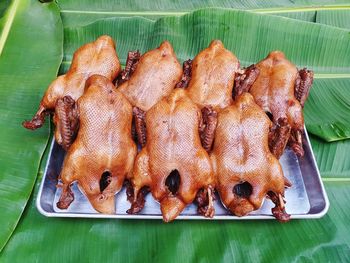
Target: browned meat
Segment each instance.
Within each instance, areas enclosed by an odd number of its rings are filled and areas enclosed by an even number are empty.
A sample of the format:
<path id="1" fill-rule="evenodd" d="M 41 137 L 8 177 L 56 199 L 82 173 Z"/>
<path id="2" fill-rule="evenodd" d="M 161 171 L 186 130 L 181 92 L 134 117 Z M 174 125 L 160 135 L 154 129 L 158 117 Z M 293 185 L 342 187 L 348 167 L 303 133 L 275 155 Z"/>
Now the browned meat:
<path id="1" fill-rule="evenodd" d="M 67 73 L 59 77 L 50 84 L 41 101 L 39 109 L 31 121 L 24 121 L 23 125 L 25 128 L 33 130 L 39 128 L 44 124 L 45 116 L 49 113 L 55 111 L 55 116 L 54 121 L 57 126 L 64 126 L 64 124 L 59 124 L 60 121 L 64 122 L 66 120 L 70 118 L 64 115 L 66 111 L 59 108 L 63 103 L 57 101 L 66 96 L 71 98 L 76 101 L 84 92 L 85 82 L 91 75 L 98 74 L 106 77 L 110 80 L 113 80 L 118 74 L 120 70 L 120 65 L 118 57 L 115 50 L 115 44 L 112 38 L 106 35 L 100 37 L 95 41 L 84 45 L 81 47 L 74 53 L 72 63 Z M 65 148 L 70 144 L 63 140 L 68 136 L 60 134 L 59 128 L 55 133 L 56 139 L 59 144 L 63 144 Z M 57 103 L 59 104 L 57 109 L 56 110 Z"/>
<path id="2" fill-rule="evenodd" d="M 97 75 L 93 75 L 86 82 L 87 87 L 85 92 L 77 102 L 77 108 L 80 126 L 76 139 L 68 151 L 64 161 L 60 178 L 63 184 L 61 196 L 57 206 L 62 209 L 66 209 L 75 198 L 69 187 L 73 182 L 77 181 L 81 189 L 85 194 L 94 208 L 101 213 L 108 213 L 110 214 L 115 212 L 115 199 L 114 195 L 120 190 L 126 177 L 131 173 L 137 151 L 136 146 L 131 137 L 132 107 L 125 97 L 117 90 L 109 79 L 105 77 Z"/>
<path id="3" fill-rule="evenodd" d="M 283 199 L 285 186 L 283 172 L 280 164 L 277 158 L 270 152 L 268 142 L 268 135 L 270 127 L 272 123 L 267 116 L 254 101 L 253 97 L 249 93 L 244 93 L 236 99 L 234 103 L 218 113 L 218 123 L 211 158 L 216 179 L 216 187 L 223 203 L 232 213 L 238 216 L 242 216 L 246 215 L 252 211 L 260 208 L 266 195 L 270 192 L 277 196 L 279 201 Z M 284 212 L 284 202 L 276 202 L 275 202 L 280 212 L 277 218 L 282 221 L 290 217 Z"/>
<path id="4" fill-rule="evenodd" d="M 304 69 L 299 72 L 298 71 L 294 64 L 293 64 L 287 60 L 282 52 L 278 51 L 273 51 L 263 60 L 256 65 L 260 72 L 259 76 L 251 87 L 250 92 L 253 96 L 256 102 L 264 111 L 272 114 L 273 122 L 276 124 L 282 119 L 286 118 L 288 123 L 291 128 L 291 137 L 286 137 L 293 149 L 299 156 L 303 155 L 301 134 L 303 133 L 304 126 L 304 122 L 302 110 L 302 106 L 305 101 L 312 83 L 313 73 Z M 286 145 L 284 143 L 280 145 Z"/>
<path id="5" fill-rule="evenodd" d="M 128 99 L 134 107 L 134 117 L 135 129 L 139 145 L 145 146 L 146 138 L 145 129 L 143 125 L 145 113 L 162 98 L 168 96 L 180 79 L 182 74 L 182 70 L 171 45 L 168 41 L 164 41 L 159 47 L 146 53 L 140 57 L 138 52 L 129 52 L 127 64 L 125 69 L 123 72 L 125 77 L 118 82 L 119 88 L 118 88 Z"/>
<path id="6" fill-rule="evenodd" d="M 176 218 L 186 206 L 194 201 L 199 190 L 204 188 L 207 196 L 206 201 L 198 202 L 200 205 L 199 210 L 204 216 L 212 217 L 214 213 L 212 187 L 214 182 L 213 180 L 211 163 L 208 155 L 201 145 L 199 133 L 199 127 L 201 120 L 201 111 L 191 100 L 183 89 L 176 89 L 166 98 L 164 98 L 148 111 L 146 116 L 147 141 L 146 145 L 138 155 L 135 161 L 133 176 L 131 179 L 134 189 L 134 199 L 131 208 L 128 212 L 133 213 L 140 211 L 144 203 L 143 197 L 146 192 L 144 188 L 148 186 L 154 198 L 160 203 L 164 221 L 168 222 Z"/>
<path id="7" fill-rule="evenodd" d="M 126 96 L 133 106 L 135 106 L 144 111 L 150 110 L 150 108 L 164 97 L 168 96 L 174 88 L 177 82 L 181 79 L 182 69 L 178 61 L 171 45 L 168 41 L 164 41 L 159 47 L 142 55 L 138 62 L 135 70 L 129 79 L 120 85 L 118 89 Z"/>
<path id="8" fill-rule="evenodd" d="M 195 57 L 192 63 L 192 75 L 187 90 L 189 97 L 202 108 L 206 106 L 211 106 L 215 110 L 221 109 L 231 104 L 232 102 L 232 90 L 236 73 L 239 68 L 239 62 L 235 55 L 225 48 L 221 41 L 215 40 L 211 42 L 208 48 L 204 49 Z"/>

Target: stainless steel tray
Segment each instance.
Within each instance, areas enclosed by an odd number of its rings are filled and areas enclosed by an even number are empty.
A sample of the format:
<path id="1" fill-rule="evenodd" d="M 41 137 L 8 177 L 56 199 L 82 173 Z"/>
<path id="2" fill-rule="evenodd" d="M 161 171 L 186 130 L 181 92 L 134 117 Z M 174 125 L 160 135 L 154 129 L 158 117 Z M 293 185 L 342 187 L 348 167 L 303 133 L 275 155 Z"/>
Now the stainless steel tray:
<path id="1" fill-rule="evenodd" d="M 130 203 L 126 199 L 126 195 L 124 187 L 116 196 L 116 214 L 111 215 L 101 214 L 95 211 L 90 204 L 85 196 L 80 192 L 76 183 L 71 187 L 74 193 L 75 199 L 67 210 L 60 210 L 56 205 L 62 190 L 56 186 L 64 157 L 65 151 L 52 139 L 49 157 L 38 195 L 36 204 L 40 213 L 49 217 L 71 217 L 94 218 L 114 218 L 137 219 L 162 219 L 159 204 L 153 200 L 151 193 L 147 195 L 145 208 L 138 215 L 130 215 L 125 212 L 130 207 Z M 285 196 L 287 201 L 286 210 L 294 219 L 300 218 L 309 219 L 322 217 L 328 211 L 329 203 L 317 166 L 306 130 L 303 139 L 305 155 L 300 159 L 288 148 L 280 160 L 285 176 L 292 182 L 293 186 L 286 190 Z M 218 198 L 216 198 L 215 205 L 215 215 L 213 219 L 226 219 L 230 220 L 245 219 L 273 219 L 271 212 L 273 205 L 270 200 L 265 200 L 262 207 L 258 210 L 253 212 L 247 216 L 239 217 L 231 215 L 223 206 Z M 198 215 L 196 206 L 192 204 L 187 207 L 176 219 L 207 219 Z"/>

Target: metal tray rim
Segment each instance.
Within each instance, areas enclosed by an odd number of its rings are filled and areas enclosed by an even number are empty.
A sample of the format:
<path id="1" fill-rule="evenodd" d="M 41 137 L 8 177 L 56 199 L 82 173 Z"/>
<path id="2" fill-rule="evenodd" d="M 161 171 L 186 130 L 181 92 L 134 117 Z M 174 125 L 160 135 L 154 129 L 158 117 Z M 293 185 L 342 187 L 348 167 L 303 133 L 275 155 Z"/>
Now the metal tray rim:
<path id="1" fill-rule="evenodd" d="M 49 212 L 45 211 L 41 204 L 40 200 L 42 195 L 44 185 L 47 172 L 51 157 L 51 154 L 47 160 L 47 161 L 36 200 L 36 206 L 40 214 L 41 214 L 47 217 L 80 218 L 95 218 L 112 219 L 110 218 L 119 219 L 162 219 L 162 215 L 131 215 L 101 214 L 67 213 L 63 213 Z M 330 204 L 329 201 L 328 196 L 325 190 L 315 158 L 311 145 L 307 130 L 304 125 L 305 136 L 309 146 L 310 144 L 312 161 L 315 165 L 316 170 L 318 178 L 321 183 L 322 195 L 325 201 L 325 205 L 323 209 L 319 212 L 315 214 L 292 214 L 290 219 L 316 219 L 321 218 L 328 212 Z M 206 218 L 202 216 L 198 215 L 194 216 L 179 215 L 175 220 L 267 220 L 276 219 L 271 215 L 249 215 L 241 217 L 230 215 L 215 216 L 212 218 Z M 55 142 L 55 138 L 52 138 L 50 147 L 49 152 L 51 153 L 53 148 Z"/>

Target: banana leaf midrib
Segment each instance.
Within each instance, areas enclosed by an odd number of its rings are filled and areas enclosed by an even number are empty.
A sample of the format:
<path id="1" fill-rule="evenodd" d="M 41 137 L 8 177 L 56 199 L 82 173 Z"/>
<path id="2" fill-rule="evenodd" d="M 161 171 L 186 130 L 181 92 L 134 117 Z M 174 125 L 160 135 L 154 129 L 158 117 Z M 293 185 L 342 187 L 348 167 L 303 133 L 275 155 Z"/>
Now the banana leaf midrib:
<path id="1" fill-rule="evenodd" d="M 322 177 L 322 181 L 325 182 L 350 182 L 350 178 L 338 177 Z M 326 172 L 323 174 L 327 174 Z"/>
<path id="2" fill-rule="evenodd" d="M 101 14 L 116 15 L 139 16 L 139 15 L 146 16 L 155 16 L 153 15 L 162 16 L 170 16 L 168 15 L 178 16 L 186 14 L 194 10 L 187 10 L 165 11 L 131 11 L 133 10 L 127 11 L 111 11 L 89 10 L 77 10 L 61 9 L 60 12 L 63 13 L 68 13 L 91 14 Z M 282 13 L 293 12 L 299 12 L 331 10 L 350 10 L 350 5 L 322 5 L 318 6 L 310 6 L 288 7 L 265 8 L 257 9 L 245 9 L 247 11 L 264 14 Z M 232 8 L 221 8 L 224 9 L 234 9 Z"/>
<path id="3" fill-rule="evenodd" d="M 14 0 L 14 2 L 10 5 L 7 16 L 7 19 L 4 25 L 3 30 L 1 33 L 0 38 L 0 57 L 8 36 L 11 29 L 12 23 L 13 23 L 20 0 Z"/>

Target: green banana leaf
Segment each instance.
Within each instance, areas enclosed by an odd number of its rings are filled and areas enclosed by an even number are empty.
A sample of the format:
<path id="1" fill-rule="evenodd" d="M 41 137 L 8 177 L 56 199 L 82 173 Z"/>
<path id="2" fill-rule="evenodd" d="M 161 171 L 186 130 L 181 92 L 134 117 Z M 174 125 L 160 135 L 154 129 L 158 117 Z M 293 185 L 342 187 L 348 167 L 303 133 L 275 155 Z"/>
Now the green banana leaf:
<path id="1" fill-rule="evenodd" d="M 31 118 L 40 100 L 41 95 L 51 81 L 57 75 L 57 69 L 62 58 L 62 51 L 63 35 L 61 22 L 56 4 L 42 4 L 37 1 L 15 0 L 11 5 L 6 13 L 2 18 L 0 24 L 4 25 L 0 38 L 0 136 L 1 140 L 0 157 L 0 209 L 1 213 L 0 222 L 0 251 L 6 243 L 20 218 L 32 191 L 42 155 L 48 139 L 48 125 L 33 133 L 21 127 L 21 122 L 26 118 Z"/>
<path id="2" fill-rule="evenodd" d="M 286 224 L 282 224 L 275 221 L 210 221 L 206 220 L 190 221 L 182 221 L 178 220 L 170 224 L 166 224 L 159 220 L 126 220 L 51 218 L 47 218 L 39 214 L 35 206 L 35 200 L 38 189 L 38 183 L 33 197 L 15 232 L 0 257 L 1 262 L 22 262 L 24 257 L 29 262 L 60 262 L 64 261 L 73 262 L 350 262 L 350 237 L 348 233 L 348 211 L 350 211 L 350 181 L 341 182 L 331 181 L 326 181 L 325 186 L 331 202 L 330 210 L 322 219 L 312 220 L 294 220 Z"/>
<path id="3" fill-rule="evenodd" d="M 330 212 L 321 220 L 296 220 L 284 226 L 273 221 L 235 222 L 179 221 L 166 225 L 159 221 L 99 220 L 45 218 L 37 212 L 34 203 L 38 188 L 38 183 L 29 205 L 12 237 L 0 256 L 0 262 L 35 261 L 56 262 L 64 260 L 95 261 L 101 260 L 108 261 L 198 261 L 208 262 L 217 261 L 268 261 L 289 262 L 293 260 L 306 261 L 327 261 L 346 262 L 350 260 L 349 255 L 350 240 L 347 231 L 347 211 L 349 211 L 349 186 L 348 159 L 335 160 L 333 155 L 329 154 L 325 157 L 318 157 L 333 151 L 337 156 L 348 149 L 342 144 L 348 141 L 327 144 L 313 137 L 312 141 L 316 148 L 316 157 L 327 164 L 323 168 L 327 173 L 326 186 L 331 202 Z M 127 49 L 142 47 L 143 51 L 157 46 L 164 35 L 174 36 L 183 30 L 189 34 L 184 38 L 180 36 L 177 41 L 190 38 L 192 33 L 197 38 L 192 40 L 196 48 L 187 50 L 191 53 L 185 54 L 187 46 L 183 47 L 181 59 L 185 59 L 187 55 L 194 55 L 198 49 L 207 45 L 210 37 L 203 23 L 216 25 L 214 19 L 223 19 L 223 25 L 217 25 L 216 30 L 227 27 L 241 33 L 240 37 L 255 38 L 239 30 L 245 19 L 249 26 L 261 23 L 266 30 L 270 27 L 287 27 L 287 36 L 298 29 L 319 37 L 304 42 L 310 45 L 318 44 L 319 49 L 313 52 L 323 52 L 321 58 L 308 57 L 305 61 L 294 51 L 290 52 L 301 65 L 311 65 L 320 72 L 319 76 L 338 80 L 338 74 L 347 74 L 349 67 L 349 49 L 347 48 L 349 37 L 346 31 L 280 18 L 263 17 L 241 12 L 234 19 L 230 18 L 235 11 L 204 11 L 183 18 L 167 18 L 158 22 L 142 19 L 113 19 L 98 22 L 88 26 L 96 27 L 91 32 L 85 28 L 68 28 L 65 32 L 65 59 L 62 70 L 69 64 L 72 52 L 77 46 L 102 33 L 107 33 L 114 28 L 123 39 L 117 48 L 124 62 Z M 27 88 L 34 94 L 25 94 L 32 97 L 28 111 L 22 100 L 17 117 L 22 121 L 22 115 L 30 117 L 49 80 L 43 85 L 36 81 L 39 86 Z M 253 57 L 246 56 L 245 65 L 273 45 L 273 41 L 263 41 L 261 33 L 257 39 L 265 46 L 258 49 L 252 49 Z M 43 148 L 39 148 L 37 157 L 27 151 L 21 167 L 37 166 Z M 33 134 L 23 134 L 21 138 L 29 143 L 27 147 L 35 150 L 35 144 L 43 146 L 46 132 L 36 133 L 41 138 L 42 142 L 32 141 Z M 333 45 L 340 54 L 332 57 L 329 51 L 320 46 L 319 41 L 323 41 L 323 45 L 330 45 L 337 39 Z M 53 65 L 58 63 L 51 62 L 47 67 L 46 78 L 53 79 Z M 47 52 L 47 45 L 53 43 L 35 35 L 38 42 L 44 40 L 40 49 Z M 42 65 L 43 57 L 36 54 L 32 59 Z M 230 48 L 240 45 L 248 45 L 240 38 L 237 43 L 232 43 Z M 12 100 L 4 96 L 2 105 L 8 106 Z M 223 12 L 218 16 L 205 16 L 208 12 Z M 196 30 L 187 30 L 186 23 L 197 26 Z M 21 153 L 24 149 L 15 144 L 14 149 Z M 135 38 L 135 32 L 144 34 L 141 39 Z M 14 42 L 14 46 L 28 43 L 27 39 L 21 43 Z M 198 16 L 196 21 L 191 20 L 191 16 Z M 8 183 L 1 180 L 2 188 Z M 295 22 L 294 31 L 289 28 Z M 10 138 L 4 136 L 0 138 L 13 139 L 14 135 Z M 35 77 L 36 71 L 28 77 Z M 248 55 L 241 49 L 240 54 Z M 325 149 L 333 145 L 333 150 Z M 52 29 L 58 39 L 57 31 Z M 17 144 L 24 144 L 19 139 Z M 179 43 L 175 49 L 179 51 Z M 187 20 L 181 24 L 181 19 Z M 273 31 L 275 37 L 278 31 Z M 285 48 L 291 48 L 287 43 Z M 340 62 L 343 55 L 344 62 Z M 337 178 L 338 174 L 344 178 Z M 12 167 L 13 163 L 7 165 Z"/>
<path id="4" fill-rule="evenodd" d="M 346 0 L 335 0 L 331 1 L 323 0 L 299 0 L 295 1 L 283 0 L 266 0 L 262 1 L 252 0 L 245 1 L 239 0 L 232 1 L 222 0 L 210 1 L 212 0 L 199 0 L 189 1 L 185 0 L 173 1 L 145 1 L 141 0 L 125 1 L 105 0 L 101 1 L 87 0 L 82 1 L 58 0 L 64 25 L 68 27 L 85 25 L 96 21 L 101 18 L 131 16 L 143 16 L 149 19 L 156 19 L 165 16 L 183 15 L 196 9 L 211 7 L 229 8 L 249 10 L 253 12 L 280 15 L 312 22 L 316 22 L 316 11 L 326 12 L 336 10 L 345 10 L 350 9 L 350 3 Z"/>
<path id="5" fill-rule="evenodd" d="M 5 0 L 1 2 L 0 3 L 0 18 L 3 16 L 6 10 L 10 4 L 10 0 Z"/>
<path id="6" fill-rule="evenodd" d="M 340 78 L 336 79 L 316 79 L 307 102 L 305 105 L 304 113 L 306 126 L 309 132 L 318 136 L 329 142 L 343 139 L 350 138 L 350 91 L 349 93 L 350 82 L 350 78 Z M 328 108 L 327 105 L 331 105 Z"/>
<path id="7" fill-rule="evenodd" d="M 273 13 L 273 15 L 283 16 L 286 17 L 299 20 L 310 22 L 316 22 L 317 11 L 310 10 L 308 11 L 289 12 L 285 12 Z M 327 11 L 329 10 L 325 11 L 323 12 L 329 12 Z M 321 23 L 323 22 L 318 22 Z"/>
<path id="8" fill-rule="evenodd" d="M 350 10 L 332 10 L 324 11 L 326 10 L 321 11 L 323 10 L 317 12 L 316 22 L 343 28 L 350 30 Z"/>
<path id="9" fill-rule="evenodd" d="M 298 66 L 312 68 L 319 77 L 337 78 L 337 74 L 348 74 L 350 70 L 350 37 L 348 31 L 317 24 L 313 24 L 281 17 L 261 15 L 242 11 L 222 9 L 203 9 L 181 17 L 167 17 L 154 21 L 139 17 L 131 18 L 112 18 L 99 20 L 86 26 L 69 28 L 65 28 L 64 55 L 63 63 L 67 65 L 71 62 L 73 52 L 83 43 L 91 41 L 101 34 L 110 34 L 117 42 L 117 50 L 122 63 L 125 63 L 128 50 L 137 49 L 144 52 L 159 45 L 161 41 L 168 39 L 173 45 L 178 57 L 181 61 L 196 55 L 198 51 L 207 46 L 212 39 L 218 38 L 222 40 L 227 48 L 233 51 L 239 58 L 243 65 L 254 63 L 265 57 L 271 50 L 280 49 Z"/>
<path id="10" fill-rule="evenodd" d="M 330 180 L 333 181 L 343 181 L 345 180 L 350 181 L 350 140 L 344 140 L 336 142 L 328 143 L 314 136 L 310 136 L 311 144 L 322 176 L 324 181 Z"/>
<path id="11" fill-rule="evenodd" d="M 278 49 L 284 51 L 289 59 L 301 67 L 305 66 L 315 70 L 316 76 L 315 84 L 305 109 L 306 123 L 308 130 L 312 133 L 328 141 L 332 141 L 350 138 L 350 104 L 350 96 L 347 90 L 349 79 L 340 77 L 349 76 L 350 68 L 350 40 L 349 33 L 345 30 L 273 16 L 260 15 L 242 11 L 222 9 L 203 9 L 182 17 L 167 17 L 155 21 L 142 18 L 111 18 L 97 21 L 86 26 L 70 28 L 64 28 L 64 57 L 60 72 L 63 73 L 69 67 L 73 53 L 79 46 L 94 39 L 102 33 L 112 35 L 117 42 L 117 50 L 122 63 L 125 63 L 127 52 L 138 48 L 142 53 L 157 46 L 167 38 L 173 45 L 178 57 L 181 61 L 192 58 L 212 40 L 218 38 L 222 40 L 228 49 L 232 50 L 238 57 L 243 65 L 249 65 L 262 59 L 272 50 Z M 329 103 L 334 106 L 330 109 L 323 106 Z M 286 41 L 286 39 L 293 39 L 293 41 Z"/>

